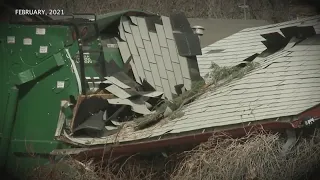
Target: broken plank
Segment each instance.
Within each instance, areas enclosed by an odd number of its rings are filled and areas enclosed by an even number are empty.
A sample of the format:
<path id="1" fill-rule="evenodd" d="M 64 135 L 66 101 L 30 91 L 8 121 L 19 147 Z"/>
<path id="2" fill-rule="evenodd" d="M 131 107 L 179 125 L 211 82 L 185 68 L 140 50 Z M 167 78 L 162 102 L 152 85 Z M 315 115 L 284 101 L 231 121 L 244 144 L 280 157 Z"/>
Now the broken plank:
<path id="1" fill-rule="evenodd" d="M 130 51 L 132 55 L 139 55 L 137 50 L 137 46 L 136 45 L 133 37 L 132 34 L 126 33 L 125 34 L 129 48 Z"/>
<path id="2" fill-rule="evenodd" d="M 144 44 L 144 45 L 146 52 L 149 62 L 154 63 L 156 63 L 154 53 L 151 42 L 146 40 L 143 40 Z"/>
<path id="3" fill-rule="evenodd" d="M 149 32 L 150 37 L 153 50 L 155 55 L 161 55 L 159 56 L 163 55 L 161 53 L 161 51 L 158 38 L 157 34 L 153 32 Z"/>
<path id="4" fill-rule="evenodd" d="M 158 24 L 155 24 L 156 30 L 158 35 L 159 43 L 161 47 L 167 47 L 167 43 L 166 39 L 168 38 L 166 38 L 163 26 Z"/>
<path id="5" fill-rule="evenodd" d="M 171 61 L 170 54 L 168 48 L 161 47 L 162 55 L 164 62 L 164 64 L 167 70 L 169 70 L 173 71 L 172 63 Z"/>
<path id="6" fill-rule="evenodd" d="M 173 71 L 167 71 L 167 74 L 170 87 L 171 91 L 173 94 L 177 94 L 175 88 L 176 84 L 177 85 L 175 76 Z"/>
<path id="7" fill-rule="evenodd" d="M 108 76 L 110 77 L 105 77 L 105 79 L 106 79 L 113 84 L 114 84 L 120 87 L 121 88 L 126 89 L 130 89 L 131 87 L 125 84 L 118 79 L 112 76 Z"/>
<path id="8" fill-rule="evenodd" d="M 138 50 L 141 60 L 143 67 L 145 70 L 149 70 L 149 71 L 151 70 L 150 67 L 148 59 L 146 52 L 147 51 L 143 48 L 138 48 Z"/>
<path id="9" fill-rule="evenodd" d="M 153 113 L 147 108 L 147 107 L 145 103 L 140 98 L 134 99 L 124 99 L 117 98 L 113 99 L 108 99 L 108 101 L 110 104 L 119 105 L 128 105 L 132 107 L 132 111 L 136 112 L 137 113 L 145 115 Z"/>
<path id="10" fill-rule="evenodd" d="M 183 84 L 183 82 L 182 71 L 179 63 L 172 62 L 174 63 L 172 63 L 173 65 L 174 73 L 177 84 Z"/>
<path id="11" fill-rule="evenodd" d="M 164 92 L 164 93 L 167 98 L 167 99 L 172 100 L 173 98 L 171 90 L 169 83 L 167 79 L 161 78 L 162 85 Z"/>
<path id="12" fill-rule="evenodd" d="M 174 40 L 167 39 L 168 47 L 171 61 L 174 62 L 179 63 L 178 53 L 175 42 Z"/>
<path id="13" fill-rule="evenodd" d="M 146 69 L 145 73 L 146 77 L 146 81 L 154 88 L 156 87 L 154 81 L 153 76 L 151 71 L 147 71 Z"/>
<path id="14" fill-rule="evenodd" d="M 160 76 L 157 64 L 151 63 L 150 62 L 150 66 L 154 81 L 155 85 L 158 86 L 162 87 Z"/>
<path id="15" fill-rule="evenodd" d="M 140 31 L 141 37 L 143 40 L 150 40 L 149 35 L 149 31 L 148 31 L 146 22 L 145 18 L 141 17 L 137 17 L 136 19 L 137 19 L 138 26 Z"/>
<path id="16" fill-rule="evenodd" d="M 135 65 L 133 61 L 130 61 L 130 65 L 135 79 L 137 83 L 142 84 L 142 82 L 137 70 Z"/>
<path id="17" fill-rule="evenodd" d="M 158 67 L 160 77 L 167 79 L 167 75 L 166 70 L 162 56 L 156 55 L 155 56 Z"/>
<path id="18" fill-rule="evenodd" d="M 122 57 L 123 62 L 125 63 L 129 61 L 131 55 L 127 42 L 122 42 L 118 41 L 117 44 L 118 42 L 118 48 L 119 46 L 120 53 Z"/>
<path id="19" fill-rule="evenodd" d="M 143 42 L 141 37 L 140 32 L 138 27 L 134 25 L 129 26 L 131 27 L 132 33 L 135 43 L 138 48 L 144 48 Z"/>
<path id="20" fill-rule="evenodd" d="M 146 79 L 144 78 L 146 77 L 144 71 L 140 57 L 140 56 L 133 55 L 133 60 L 136 66 L 137 71 L 139 75 L 142 79 Z"/>
<path id="21" fill-rule="evenodd" d="M 130 97 L 139 95 L 135 90 L 131 89 L 123 89 L 119 87 L 116 85 L 111 85 L 105 88 L 108 92 L 109 92 L 113 94 L 119 98 L 122 99 L 126 99 Z"/>
<path id="22" fill-rule="evenodd" d="M 161 16 L 162 20 L 165 33 L 167 39 L 172 39 L 172 40 L 174 39 L 172 30 L 172 26 L 170 20 L 170 18 L 165 16 Z"/>

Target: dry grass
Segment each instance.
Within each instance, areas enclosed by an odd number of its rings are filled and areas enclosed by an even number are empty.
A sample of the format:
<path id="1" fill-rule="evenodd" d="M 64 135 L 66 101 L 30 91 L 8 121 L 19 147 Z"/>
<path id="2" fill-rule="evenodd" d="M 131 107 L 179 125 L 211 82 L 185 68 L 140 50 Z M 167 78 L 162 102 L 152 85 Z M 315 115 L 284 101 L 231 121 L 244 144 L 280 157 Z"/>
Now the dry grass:
<path id="1" fill-rule="evenodd" d="M 225 135 L 215 136 L 192 150 L 179 154 L 180 158 L 173 156 L 159 158 L 159 156 L 145 158 L 133 156 L 117 162 L 115 161 L 105 166 L 101 166 L 101 164 L 83 163 L 82 165 L 75 161 L 66 161 L 62 164 L 51 165 L 45 172 L 43 167 L 38 169 L 32 179 L 37 180 L 53 179 L 54 180 L 63 179 L 86 180 L 92 179 L 101 180 L 159 180 L 163 179 L 178 180 L 193 180 L 197 179 L 208 180 L 237 180 L 241 179 L 250 180 L 258 179 L 269 180 L 297 180 L 309 174 L 314 170 L 320 159 L 320 134 L 318 131 L 307 138 L 302 138 L 298 139 L 297 144 L 284 155 L 282 152 L 282 147 L 285 142 L 283 138 L 278 134 L 272 134 L 264 132 L 255 132 L 249 133 L 244 137 L 236 139 Z"/>
<path id="2" fill-rule="evenodd" d="M 129 9 L 138 9 L 166 15 L 176 12 L 184 12 L 187 17 L 200 18 L 211 18 L 234 19 L 240 19 L 244 18 L 244 11 L 238 6 L 243 4 L 244 0 L 158 0 L 154 1 L 146 0 L 76 0 L 58 0 L 44 1 L 47 3 L 41 3 L 42 0 L 33 0 L 38 8 L 56 8 L 63 9 L 67 12 L 72 13 L 86 12 L 93 13 L 104 13 Z M 308 8 L 291 8 L 289 0 L 246 0 L 249 7 L 247 11 L 247 19 L 261 19 L 271 21 L 283 21 L 291 19 L 293 16 L 301 14 L 306 14 L 306 12 L 313 11 L 312 7 Z"/>
<path id="3" fill-rule="evenodd" d="M 212 180 L 252 179 L 275 180 L 299 179 L 309 173 L 318 163 L 320 159 L 320 133 L 318 132 L 309 139 L 300 139 L 298 145 L 292 149 L 285 155 L 282 154 L 282 147 L 284 143 L 277 134 L 269 134 L 265 133 L 251 134 L 239 139 L 220 137 L 211 138 L 207 143 L 202 144 L 197 148 L 189 152 L 185 152 L 185 158 L 180 164 L 176 170 L 172 175 L 172 180 L 191 180 L 195 179 Z"/>

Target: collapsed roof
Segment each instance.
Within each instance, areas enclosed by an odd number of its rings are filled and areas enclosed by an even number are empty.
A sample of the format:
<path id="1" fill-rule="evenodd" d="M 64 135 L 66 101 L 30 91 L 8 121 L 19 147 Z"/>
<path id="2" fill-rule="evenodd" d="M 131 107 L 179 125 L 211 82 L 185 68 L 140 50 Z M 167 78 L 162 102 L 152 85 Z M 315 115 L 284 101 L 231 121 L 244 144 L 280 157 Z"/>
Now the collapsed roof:
<path id="1" fill-rule="evenodd" d="M 303 114 L 308 110 L 316 108 L 320 101 L 320 55 L 320 16 L 260 27 L 245 29 L 233 35 L 202 49 L 203 55 L 197 57 L 201 75 L 205 77 L 211 71 L 212 63 L 222 66 L 234 66 L 256 62 L 260 65 L 240 79 L 235 79 L 218 87 L 213 87 L 193 102 L 184 107 L 182 117 L 171 120 L 164 120 L 148 128 L 136 131 L 130 124 L 124 124 L 118 133 L 104 137 L 98 138 L 79 137 L 75 138 L 65 134 L 66 138 L 75 143 L 82 145 L 92 145 L 120 143 L 125 145 L 152 141 L 154 143 L 161 140 L 180 137 L 190 134 L 194 135 L 234 128 L 245 127 L 251 124 L 274 122 L 288 124 L 292 127 L 298 125 L 293 123 L 302 119 L 316 119 L 320 117 L 320 113 Z"/>

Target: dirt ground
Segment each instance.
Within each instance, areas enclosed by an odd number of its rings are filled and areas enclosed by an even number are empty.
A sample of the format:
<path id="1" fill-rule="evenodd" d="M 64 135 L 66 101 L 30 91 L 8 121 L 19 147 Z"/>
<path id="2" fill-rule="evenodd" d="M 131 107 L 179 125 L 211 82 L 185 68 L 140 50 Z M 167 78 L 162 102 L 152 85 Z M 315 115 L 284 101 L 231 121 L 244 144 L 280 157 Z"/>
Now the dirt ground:
<path id="1" fill-rule="evenodd" d="M 242 30 L 246 28 L 260 26 L 266 25 L 270 24 L 266 21 L 260 20 L 253 20 L 231 19 L 207 19 L 193 18 L 189 18 L 189 23 L 190 21 L 191 26 L 198 25 L 205 27 L 204 36 L 201 37 L 201 47 L 205 47 L 219 40 L 229 36 Z"/>

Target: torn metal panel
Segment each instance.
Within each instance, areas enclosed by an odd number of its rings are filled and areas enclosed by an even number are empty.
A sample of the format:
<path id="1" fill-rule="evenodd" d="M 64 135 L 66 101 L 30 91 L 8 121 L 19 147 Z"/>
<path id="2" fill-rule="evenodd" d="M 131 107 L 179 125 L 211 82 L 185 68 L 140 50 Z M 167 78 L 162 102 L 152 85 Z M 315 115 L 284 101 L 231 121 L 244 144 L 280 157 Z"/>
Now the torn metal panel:
<path id="1" fill-rule="evenodd" d="M 107 109 L 107 108 L 109 104 L 107 100 L 100 97 L 94 96 L 88 96 L 90 97 L 83 96 L 79 96 L 77 103 L 74 109 L 75 114 L 74 115 L 70 125 L 71 131 L 72 132 L 74 132 L 78 126 L 85 122 L 87 118 L 88 118 L 93 114 L 98 113 L 99 111 Z"/>
<path id="2" fill-rule="evenodd" d="M 111 82 L 116 85 L 120 87 L 126 89 L 131 88 L 140 89 L 137 87 L 141 86 L 138 84 L 130 77 L 124 72 L 123 71 L 119 71 L 119 72 L 113 74 L 112 76 L 106 78 L 109 79 L 110 77 L 110 82 Z"/>
<path id="3" fill-rule="evenodd" d="M 104 112 L 102 111 L 101 111 L 97 113 L 92 115 L 88 118 L 81 124 L 78 126 L 73 130 L 74 134 L 78 133 L 79 131 L 83 131 L 88 135 L 92 137 L 100 137 L 102 132 L 103 132 L 105 125 L 105 121 L 103 120 L 103 116 Z"/>
<path id="4" fill-rule="evenodd" d="M 132 89 L 123 89 L 115 85 L 110 85 L 104 89 L 108 90 L 107 91 L 113 94 L 119 98 L 123 99 L 130 98 L 130 97 L 139 95 L 140 94 L 136 91 Z"/>
<path id="5" fill-rule="evenodd" d="M 154 97 L 152 98 L 158 97 L 164 94 L 163 93 L 163 92 L 156 91 L 153 91 L 149 92 L 140 92 L 139 91 L 140 95 L 147 97 Z"/>
<path id="6" fill-rule="evenodd" d="M 145 103 L 140 99 L 139 98 L 135 99 L 124 99 L 117 98 L 113 99 L 108 99 L 108 101 L 110 104 L 119 105 L 128 105 L 132 107 L 132 111 L 136 112 L 137 113 L 145 115 L 150 114 L 151 114 L 151 112 L 147 107 Z"/>

